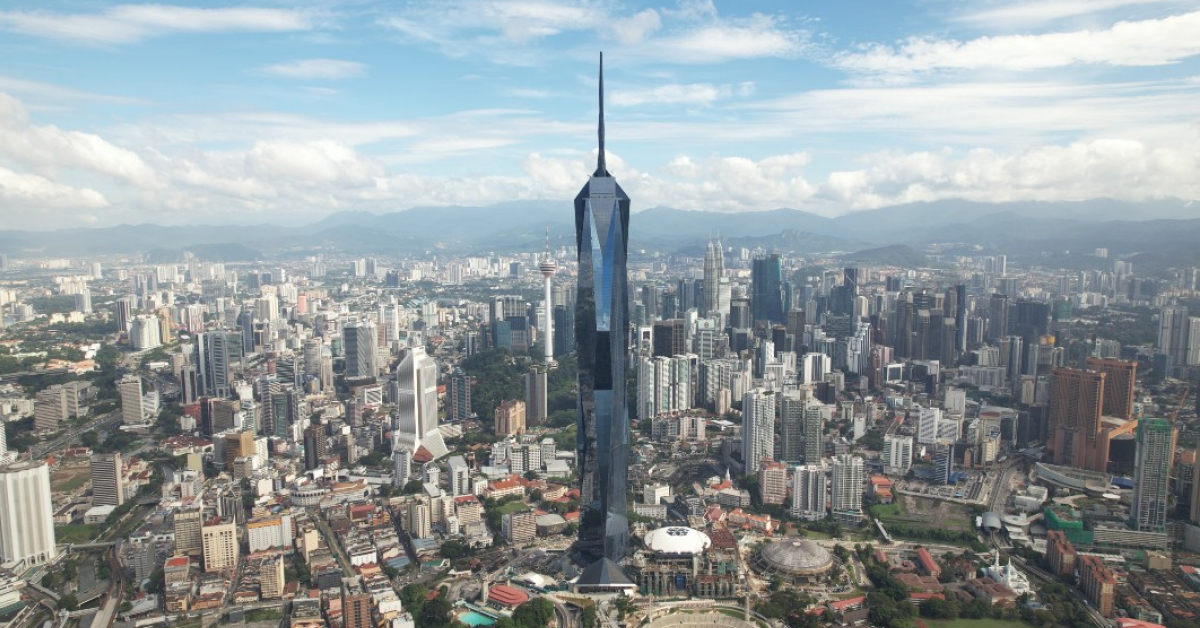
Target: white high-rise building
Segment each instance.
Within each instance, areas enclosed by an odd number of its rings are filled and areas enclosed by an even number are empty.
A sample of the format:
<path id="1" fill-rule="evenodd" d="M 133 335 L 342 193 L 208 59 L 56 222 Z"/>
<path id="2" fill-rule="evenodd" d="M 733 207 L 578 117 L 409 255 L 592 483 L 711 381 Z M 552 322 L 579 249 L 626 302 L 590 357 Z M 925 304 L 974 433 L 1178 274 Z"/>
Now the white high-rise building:
<path id="1" fill-rule="evenodd" d="M 919 408 L 917 436 L 918 443 L 923 444 L 933 444 L 937 442 L 939 430 L 939 423 L 942 418 L 942 410 L 938 408 L 923 408 Z"/>
<path id="2" fill-rule="evenodd" d="M 894 434 L 887 434 L 884 438 L 884 448 L 883 452 L 884 472 L 889 475 L 904 475 L 911 469 L 912 465 L 914 443 L 911 436 Z"/>
<path id="3" fill-rule="evenodd" d="M 449 468 L 449 479 L 451 495 L 455 497 L 471 494 L 469 478 L 469 467 L 465 459 L 461 456 L 456 455 L 449 458 L 448 464 Z"/>
<path id="4" fill-rule="evenodd" d="M 27 566 L 43 564 L 53 559 L 57 555 L 48 467 L 42 461 L 16 463 L 0 468 L 0 563 L 23 563 Z"/>
<path id="5" fill-rule="evenodd" d="M 3 465 L 10 461 L 11 457 L 7 447 L 6 430 L 3 425 L 0 425 L 0 465 Z"/>
<path id="6" fill-rule="evenodd" d="M 840 454 L 832 461 L 832 497 L 831 502 L 834 519 L 841 523 L 856 525 L 862 520 L 862 501 L 864 477 L 863 458 L 847 454 Z"/>
<path id="7" fill-rule="evenodd" d="M 407 448 L 418 459 L 423 458 L 420 451 L 423 447 L 435 460 L 446 455 L 448 451 L 438 427 L 437 365 L 433 358 L 426 354 L 423 346 L 407 348 L 396 370 L 398 393 L 393 450 Z"/>
<path id="8" fill-rule="evenodd" d="M 799 367 L 801 383 L 812 383 L 824 381 L 826 374 L 832 371 L 832 362 L 830 356 L 823 353 L 817 353 L 806 353 L 801 359 L 801 363 Z"/>
<path id="9" fill-rule="evenodd" d="M 795 517 L 805 520 L 820 520 L 825 518 L 827 514 L 826 507 L 827 498 L 826 477 L 826 469 L 824 464 L 810 464 L 795 467 L 793 471 L 792 486 L 792 501 L 791 514 Z"/>
<path id="10" fill-rule="evenodd" d="M 742 456 L 746 474 L 757 474 L 761 467 L 763 458 L 774 459 L 774 423 L 776 412 L 775 406 L 778 395 L 774 392 L 756 389 L 747 392 L 744 396 L 742 409 L 743 419 L 741 435 L 742 439 Z"/>
<path id="11" fill-rule="evenodd" d="M 119 389 L 121 402 L 122 420 L 126 425 L 138 425 L 144 423 L 146 418 L 142 390 L 142 382 L 139 376 L 130 374 L 119 382 Z"/>

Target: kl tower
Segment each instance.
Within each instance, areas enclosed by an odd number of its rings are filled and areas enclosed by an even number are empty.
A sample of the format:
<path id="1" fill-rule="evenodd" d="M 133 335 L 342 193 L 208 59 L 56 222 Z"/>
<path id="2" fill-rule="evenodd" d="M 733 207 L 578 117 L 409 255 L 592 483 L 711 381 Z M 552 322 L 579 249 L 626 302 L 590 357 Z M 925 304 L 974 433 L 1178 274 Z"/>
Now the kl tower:
<path id="1" fill-rule="evenodd" d="M 551 301 L 552 278 L 556 272 L 557 266 L 550 251 L 549 234 L 550 229 L 546 228 L 546 251 L 539 264 L 539 269 L 544 278 L 544 298 L 543 302 L 544 320 L 543 349 L 544 364 L 548 367 L 554 366 L 553 351 L 553 311 Z"/>

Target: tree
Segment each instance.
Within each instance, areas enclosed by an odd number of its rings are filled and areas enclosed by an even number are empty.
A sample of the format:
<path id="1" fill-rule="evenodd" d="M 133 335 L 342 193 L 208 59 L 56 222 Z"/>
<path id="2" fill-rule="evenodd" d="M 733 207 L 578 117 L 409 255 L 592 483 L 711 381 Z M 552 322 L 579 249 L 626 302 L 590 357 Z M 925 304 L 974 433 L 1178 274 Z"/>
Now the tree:
<path id="1" fill-rule="evenodd" d="M 423 484 L 418 480 L 411 480 L 405 484 L 401 492 L 406 495 L 410 495 L 418 493 L 422 490 Z"/>
<path id="2" fill-rule="evenodd" d="M 531 469 L 526 471 L 524 475 L 524 479 L 532 481 L 538 479 L 538 474 L 535 470 Z"/>
<path id="3" fill-rule="evenodd" d="M 581 617 L 582 628 L 596 628 L 598 621 L 596 608 L 594 604 L 590 604 L 582 608 Z"/>
<path id="4" fill-rule="evenodd" d="M 548 625 L 554 618 L 554 606 L 550 601 L 544 598 L 536 598 L 520 605 L 513 611 L 513 619 L 519 628 L 542 628 Z"/>
<path id="5" fill-rule="evenodd" d="M 435 598 L 424 603 L 416 622 L 418 628 L 442 628 L 452 626 L 455 621 L 452 615 L 452 604 L 446 599 L 446 595 L 443 589 Z"/>
<path id="6" fill-rule="evenodd" d="M 58 602 L 58 606 L 61 610 L 74 611 L 78 609 L 78 601 L 76 595 L 72 592 L 61 597 Z"/>
<path id="7" fill-rule="evenodd" d="M 98 435 L 94 430 L 83 433 L 80 437 L 80 442 L 87 447 L 94 450 L 100 446 L 100 440 Z"/>
<path id="8" fill-rule="evenodd" d="M 443 557 L 450 559 L 457 559 L 471 554 L 471 547 L 463 541 L 455 539 L 444 541 L 440 547 L 440 552 Z"/>

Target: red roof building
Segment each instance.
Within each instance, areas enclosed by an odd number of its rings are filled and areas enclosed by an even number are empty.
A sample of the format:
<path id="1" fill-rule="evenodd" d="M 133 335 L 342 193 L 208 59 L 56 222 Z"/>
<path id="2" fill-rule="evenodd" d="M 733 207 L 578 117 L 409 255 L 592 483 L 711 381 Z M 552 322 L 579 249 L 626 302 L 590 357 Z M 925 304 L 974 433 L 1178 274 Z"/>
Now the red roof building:
<path id="1" fill-rule="evenodd" d="M 506 585 L 496 585 L 489 588 L 488 601 L 503 607 L 514 608 L 530 600 L 529 595 L 522 591 L 513 587 Z"/>

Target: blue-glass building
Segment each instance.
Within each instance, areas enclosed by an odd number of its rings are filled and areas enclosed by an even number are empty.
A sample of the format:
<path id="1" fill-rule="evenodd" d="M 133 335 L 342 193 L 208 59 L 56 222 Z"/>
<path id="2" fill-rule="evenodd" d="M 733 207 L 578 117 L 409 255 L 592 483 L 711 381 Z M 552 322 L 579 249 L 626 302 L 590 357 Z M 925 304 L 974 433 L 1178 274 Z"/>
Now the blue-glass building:
<path id="1" fill-rule="evenodd" d="M 629 432 L 625 369 L 629 344 L 627 268 L 627 254 L 630 199 L 606 169 L 604 144 L 603 73 L 601 57 L 600 82 L 599 148 L 597 168 L 574 201 L 578 259 L 577 297 L 575 307 L 576 346 L 578 365 L 578 459 L 581 487 L 581 518 L 576 549 L 585 559 L 623 560 L 629 536 L 626 493 Z"/>

